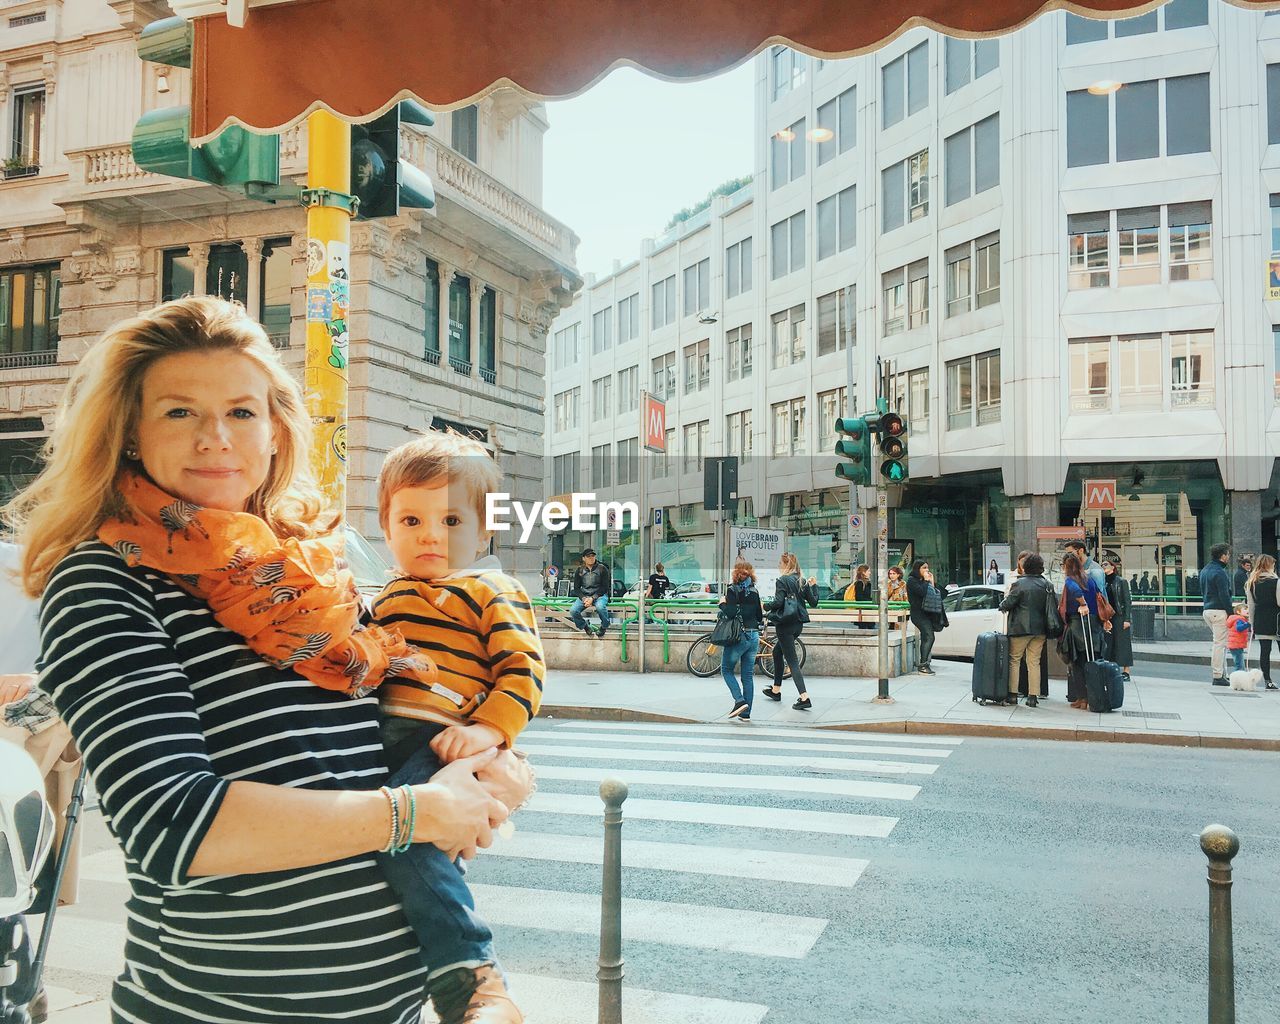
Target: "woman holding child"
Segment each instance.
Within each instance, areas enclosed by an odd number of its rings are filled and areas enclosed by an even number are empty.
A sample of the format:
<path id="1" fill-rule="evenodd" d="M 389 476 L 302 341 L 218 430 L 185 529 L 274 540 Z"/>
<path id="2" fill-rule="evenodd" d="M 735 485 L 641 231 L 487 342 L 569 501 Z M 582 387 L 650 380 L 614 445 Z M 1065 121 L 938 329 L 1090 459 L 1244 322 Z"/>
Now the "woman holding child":
<path id="1" fill-rule="evenodd" d="M 431 777 L 390 789 L 378 729 L 377 690 L 386 679 L 427 692 L 440 686 L 436 665 L 392 630 L 361 626 L 357 594 L 333 547 L 332 526 L 305 471 L 311 432 L 298 387 L 281 366 L 261 327 L 236 306 L 210 297 L 169 302 L 108 331 L 75 368 L 40 477 L 5 510 L 23 546 L 22 577 L 27 592 L 42 596 L 42 688 L 49 693 L 88 761 L 109 827 L 124 849 L 131 891 L 123 970 L 112 987 L 112 1020 L 140 1024 L 242 1024 L 337 1020 L 382 1024 L 417 1021 L 432 968 L 405 919 L 411 912 L 380 870 L 375 853 L 437 847 L 442 859 L 473 856 L 532 788 L 528 769 L 481 734 L 431 744 L 443 767 Z M 493 964 L 449 972 L 431 994 L 445 1021 L 519 1022 Z M 505 736 L 516 716 L 502 712 L 484 725 Z"/>

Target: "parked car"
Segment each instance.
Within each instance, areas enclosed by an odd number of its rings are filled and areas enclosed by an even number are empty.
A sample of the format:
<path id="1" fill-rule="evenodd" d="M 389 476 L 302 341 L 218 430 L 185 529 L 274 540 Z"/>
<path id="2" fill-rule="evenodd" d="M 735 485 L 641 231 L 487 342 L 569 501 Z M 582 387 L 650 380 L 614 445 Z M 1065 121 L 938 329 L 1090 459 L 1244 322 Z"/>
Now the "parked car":
<path id="1" fill-rule="evenodd" d="M 943 657 L 973 658 L 978 635 L 987 631 L 1004 631 L 1004 615 L 997 610 L 1006 593 L 1004 586 L 968 585 L 944 594 L 943 603 L 949 622 L 948 627 L 936 635 L 933 654 Z"/>

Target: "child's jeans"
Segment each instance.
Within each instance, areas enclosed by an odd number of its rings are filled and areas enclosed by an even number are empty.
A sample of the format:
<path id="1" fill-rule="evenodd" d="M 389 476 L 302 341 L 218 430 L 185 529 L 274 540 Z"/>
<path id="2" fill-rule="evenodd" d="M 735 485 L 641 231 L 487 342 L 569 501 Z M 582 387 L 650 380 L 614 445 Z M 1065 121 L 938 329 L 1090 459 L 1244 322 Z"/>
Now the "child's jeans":
<path id="1" fill-rule="evenodd" d="M 1244 649 L 1234 649 L 1229 651 L 1233 659 L 1235 671 L 1244 671 L 1245 652 Z"/>
<path id="2" fill-rule="evenodd" d="M 400 898 L 405 916 L 419 940 L 429 980 L 452 968 L 496 963 L 491 929 L 476 913 L 474 899 L 465 881 L 465 863 L 460 859 L 455 863 L 434 844 L 418 843 L 399 855 L 378 854 L 379 863 L 390 886 Z M 426 783 L 443 766 L 428 744 L 445 726 L 389 717 L 381 725 L 384 747 L 392 773 L 388 786 Z"/>

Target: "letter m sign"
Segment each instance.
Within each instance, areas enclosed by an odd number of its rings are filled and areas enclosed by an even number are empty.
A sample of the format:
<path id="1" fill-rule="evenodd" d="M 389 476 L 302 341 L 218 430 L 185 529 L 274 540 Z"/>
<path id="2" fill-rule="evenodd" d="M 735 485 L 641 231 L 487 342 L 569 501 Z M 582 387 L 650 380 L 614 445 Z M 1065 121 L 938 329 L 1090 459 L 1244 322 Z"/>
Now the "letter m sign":
<path id="1" fill-rule="evenodd" d="M 1106 510 L 1116 510 L 1116 480 L 1111 480 L 1086 480 L 1084 486 L 1084 509 L 1093 511 Z"/>
<path id="2" fill-rule="evenodd" d="M 641 433 L 644 448 L 650 452 L 661 453 L 666 451 L 665 402 L 645 392 L 642 394 L 641 409 L 642 418 Z"/>

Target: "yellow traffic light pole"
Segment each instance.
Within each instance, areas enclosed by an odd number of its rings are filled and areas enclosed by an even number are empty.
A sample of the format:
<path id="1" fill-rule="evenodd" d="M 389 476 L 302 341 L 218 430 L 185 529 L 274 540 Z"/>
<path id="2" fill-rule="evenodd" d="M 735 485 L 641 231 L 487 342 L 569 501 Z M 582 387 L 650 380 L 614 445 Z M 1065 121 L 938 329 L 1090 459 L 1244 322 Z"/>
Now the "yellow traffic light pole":
<path id="1" fill-rule="evenodd" d="M 317 111 L 308 116 L 308 173 L 303 198 L 307 211 L 307 237 L 306 348 L 304 385 L 307 409 L 315 434 L 310 466 L 327 500 L 345 515 L 346 486 L 349 324 L 350 314 L 350 222 L 355 212 L 350 176 L 351 126 L 328 112 Z"/>

